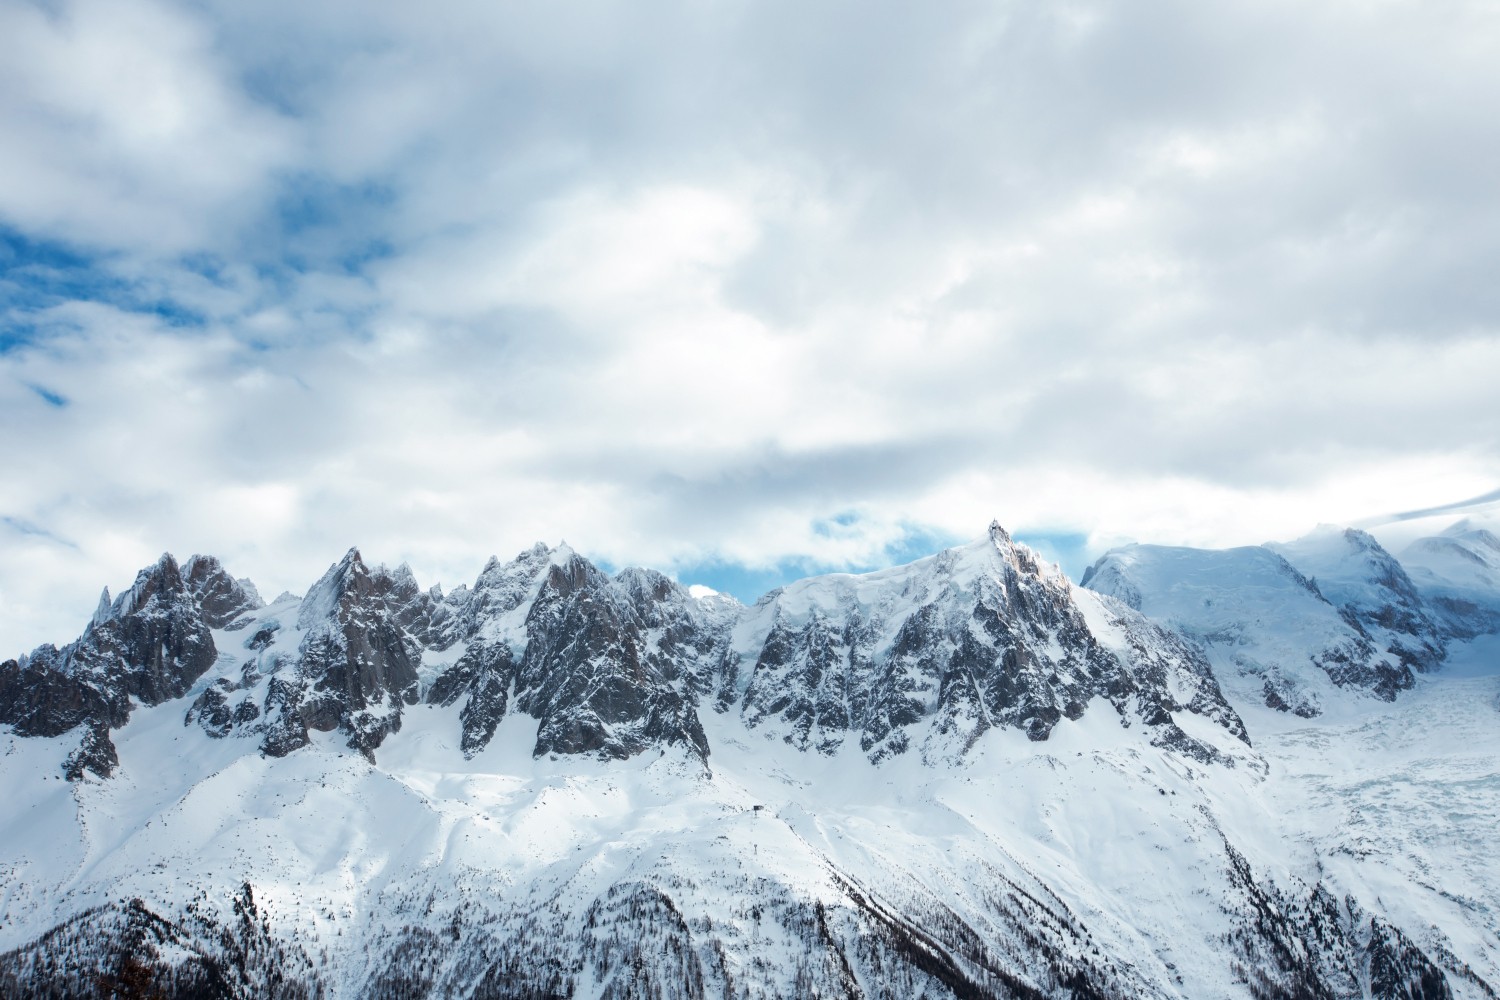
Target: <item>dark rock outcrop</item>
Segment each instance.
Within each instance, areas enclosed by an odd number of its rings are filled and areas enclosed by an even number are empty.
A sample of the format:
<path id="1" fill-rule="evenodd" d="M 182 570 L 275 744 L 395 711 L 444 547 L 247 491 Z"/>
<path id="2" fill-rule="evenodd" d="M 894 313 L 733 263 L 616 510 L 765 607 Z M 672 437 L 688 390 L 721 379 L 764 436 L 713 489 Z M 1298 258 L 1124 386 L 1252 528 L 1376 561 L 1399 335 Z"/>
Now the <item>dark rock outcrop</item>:
<path id="1" fill-rule="evenodd" d="M 875 762 L 922 743 L 925 752 L 961 753 L 991 727 L 1017 728 L 1040 742 L 1064 719 L 1079 719 L 1095 700 L 1109 703 L 1124 724 L 1143 723 L 1159 745 L 1210 760 L 1217 752 L 1184 734 L 1173 716 L 1186 711 L 1213 719 L 1232 739 L 1246 736 L 1197 649 L 1129 610 L 1077 589 L 995 525 L 986 539 L 883 574 L 813 578 L 772 594 L 752 609 L 720 596 L 697 598 L 659 572 L 629 568 L 612 578 L 566 547 L 534 546 L 506 564 L 492 558 L 471 588 L 421 590 L 408 568 L 369 567 L 353 549 L 293 607 L 290 597 L 263 608 L 252 587 L 233 580 L 216 560 L 195 556 L 182 571 L 166 556 L 118 600 L 105 603 L 78 643 L 0 665 L 0 718 L 24 734 L 55 735 L 86 722 L 121 725 L 133 697 L 149 704 L 184 696 L 216 660 L 210 628 L 239 628 L 246 633 L 223 672 L 198 688 L 183 720 L 215 738 L 254 735 L 266 755 L 281 756 L 308 745 L 313 731 L 339 732 L 348 746 L 369 757 L 402 725 L 403 710 L 419 701 L 459 706 L 460 746 L 470 756 L 483 750 L 507 715 L 520 713 L 537 726 L 533 753 L 627 758 L 652 748 L 681 747 L 705 762 L 711 749 L 698 713 L 705 701 L 801 748 L 833 753 L 852 740 Z"/>
<path id="2" fill-rule="evenodd" d="M 711 653 L 713 646 L 684 609 L 691 600 L 667 578 L 631 570 L 614 581 L 571 550 L 536 547 L 505 567 L 492 560 L 465 599 L 459 618 L 471 622 L 465 654 L 435 682 L 428 698 L 447 705 L 465 694 L 462 746 L 467 754 L 482 749 L 511 705 L 539 722 L 535 753 L 584 753 L 624 759 L 653 746 L 682 745 L 701 758 L 708 755 L 707 741 L 697 716 L 692 684 L 692 659 L 683 653 Z"/>
<path id="3" fill-rule="evenodd" d="M 95 720 L 82 728 L 83 735 L 80 744 L 64 761 L 64 774 L 68 781 L 80 781 L 86 772 L 90 772 L 101 778 L 109 778 L 119 763 L 118 753 L 110 737 L 108 726 Z"/>
<path id="4" fill-rule="evenodd" d="M 194 555 L 184 564 L 182 571 L 188 588 L 193 595 L 205 623 L 211 628 L 231 628 L 237 621 L 249 622 L 244 616 L 262 607 L 263 603 L 255 589 L 248 581 L 234 579 L 224 569 L 217 558 L 209 556 Z"/>
<path id="5" fill-rule="evenodd" d="M 1030 549 L 1014 543 L 997 523 L 984 541 L 871 577 L 834 577 L 802 581 L 766 598 L 758 612 L 770 622 L 758 647 L 742 704 L 749 725 L 778 724 L 789 744 L 833 754 L 852 735 L 873 761 L 909 749 L 915 725 L 929 719 L 928 750 L 964 751 L 991 727 L 1021 729 L 1034 741 L 1044 741 L 1063 719 L 1078 720 L 1096 698 L 1107 702 L 1124 718 L 1132 717 L 1153 728 L 1163 744 L 1204 757 L 1217 756 L 1209 747 L 1185 736 L 1172 715 L 1185 710 L 1211 718 L 1235 738 L 1245 740 L 1244 726 L 1221 694 L 1206 661 L 1194 647 L 1128 610 L 1077 591 L 1056 568 L 1044 566 Z M 1086 602 L 1117 639 L 1107 646 L 1097 635 L 1080 601 Z M 1172 693 L 1175 689 L 1193 692 L 1185 704 Z"/>
<path id="6" fill-rule="evenodd" d="M 370 757 L 387 735 L 400 729 L 402 707 L 419 701 L 418 667 L 423 648 L 402 625 L 419 594 L 409 572 L 392 573 L 380 567 L 372 572 L 353 548 L 307 593 L 297 614 L 302 636 L 296 672 L 274 679 L 266 701 L 270 724 L 262 749 L 276 757 L 307 743 L 307 729 L 344 732 L 349 746 Z"/>
<path id="7" fill-rule="evenodd" d="M 19 735 L 57 736 L 85 723 L 90 727 L 79 766 L 68 765 L 70 774 L 81 774 L 83 769 L 103 773 L 115 766 L 107 729 L 123 725 L 129 716 L 132 697 L 149 706 L 184 696 L 218 656 L 210 631 L 176 561 L 166 554 L 153 566 L 141 571 L 132 587 L 111 604 L 104 602 L 81 638 L 65 647 L 42 646 L 23 660 L 0 663 L 0 723 L 10 724 Z"/>

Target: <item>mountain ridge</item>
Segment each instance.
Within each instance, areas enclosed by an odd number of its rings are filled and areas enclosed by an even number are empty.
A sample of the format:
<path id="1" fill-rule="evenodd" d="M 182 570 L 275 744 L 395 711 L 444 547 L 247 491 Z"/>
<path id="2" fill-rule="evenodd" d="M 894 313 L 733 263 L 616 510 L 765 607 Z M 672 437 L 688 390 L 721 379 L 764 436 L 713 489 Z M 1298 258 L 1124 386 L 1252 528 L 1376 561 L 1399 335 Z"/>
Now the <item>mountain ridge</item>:
<path id="1" fill-rule="evenodd" d="M 371 566 L 352 549 L 301 597 L 266 603 L 212 559 L 159 560 L 65 647 L 0 664 L 0 790 L 14 805 L 0 827 L 0 992 L 65 997 L 131 977 L 168 996 L 299 996 L 630 997 L 1493 997 L 1500 956 L 1483 901 L 1500 895 L 1488 816 L 1500 807 L 1495 675 L 1446 665 L 1490 663 L 1488 648 L 1443 631 L 1439 670 L 1414 668 L 1391 649 L 1443 624 L 1405 594 L 1378 554 L 1342 534 L 1320 579 L 1267 548 L 1251 556 L 1234 613 L 1195 632 L 1072 582 L 996 525 L 977 541 L 886 571 L 807 578 L 746 606 L 638 568 L 607 575 L 572 549 L 542 545 L 485 565 L 472 586 L 421 589 L 408 569 Z M 1265 703 L 1263 680 L 1273 666 L 1323 699 L 1311 718 Z M 1360 653 L 1412 678 L 1386 700 L 1381 677 L 1317 655 L 1359 644 Z M 1193 574 L 1156 580 L 1114 557 L 1137 602 L 1150 608 Z M 1287 659 L 1247 675 L 1234 658 L 1284 647 Z M 1294 611 L 1281 633 L 1243 608 Z M 1211 575 L 1192 584 L 1223 607 L 1224 579 Z"/>
<path id="2" fill-rule="evenodd" d="M 67 665 L 73 657 L 95 655 L 99 637 L 156 611 L 137 607 L 163 588 L 181 597 L 179 629 L 208 630 L 199 658 L 183 666 L 182 683 L 191 684 L 206 672 L 203 658 L 238 664 L 237 676 L 219 675 L 198 695 L 186 717 L 217 738 L 243 728 L 260 733 L 262 752 L 279 757 L 309 744 L 311 730 L 344 733 L 350 748 L 370 756 L 400 725 L 404 709 L 426 698 L 449 704 L 463 698 L 464 747 L 480 750 L 506 712 L 521 711 L 539 722 L 537 753 L 593 753 L 624 758 L 651 746 L 682 744 L 706 761 L 710 751 L 698 717 L 700 699 L 711 691 L 714 711 L 738 708 L 754 726 L 778 728 L 786 740 L 832 753 L 852 733 L 874 760 L 909 749 L 912 727 L 925 723 L 924 754 L 959 753 L 991 725 L 1025 728 L 1032 739 L 1043 741 L 1061 718 L 1078 719 L 1096 697 L 1164 732 L 1162 738 L 1208 759 L 1217 751 L 1181 731 L 1171 713 L 1185 711 L 1212 717 L 1235 739 L 1248 737 L 1195 650 L 1120 608 L 1105 608 L 995 523 L 980 541 L 873 574 L 814 577 L 777 589 L 751 607 L 692 593 L 659 573 L 630 567 L 610 577 L 567 546 L 533 546 L 506 564 L 492 557 L 471 588 L 421 590 L 408 568 L 370 567 L 353 547 L 297 601 L 265 605 L 210 557 L 194 556 L 187 576 L 165 555 L 56 659 L 44 651 L 0 668 L 17 681 L 0 705 L 0 722 L 44 716 L 51 735 L 90 720 L 101 744 L 129 712 L 48 714 L 49 695 L 27 700 L 20 677 L 27 674 L 35 690 L 81 683 Z M 213 631 L 249 634 L 240 651 L 214 647 Z M 167 689 L 142 699 L 154 705 Z"/>

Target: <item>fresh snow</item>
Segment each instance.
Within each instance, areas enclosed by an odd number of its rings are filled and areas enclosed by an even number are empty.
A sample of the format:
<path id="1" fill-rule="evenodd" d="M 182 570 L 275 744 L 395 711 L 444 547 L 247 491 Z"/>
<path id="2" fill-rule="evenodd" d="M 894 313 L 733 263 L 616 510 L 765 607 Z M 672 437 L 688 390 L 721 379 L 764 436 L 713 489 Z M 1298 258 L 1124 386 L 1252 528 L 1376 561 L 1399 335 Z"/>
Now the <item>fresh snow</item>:
<path id="1" fill-rule="evenodd" d="M 1152 744 L 1149 730 L 1096 699 L 1078 720 L 1064 718 L 1040 744 L 1016 729 L 989 728 L 963 757 L 933 759 L 907 752 L 873 765 L 852 739 L 830 755 L 796 750 L 775 726 L 750 727 L 738 711 L 699 711 L 711 750 L 706 764 L 677 746 L 612 761 L 534 753 L 538 722 L 512 709 L 486 746 L 469 758 L 460 750 L 460 706 L 411 705 L 371 763 L 328 733 L 281 760 L 261 756 L 257 737 L 210 738 L 182 714 L 209 685 L 259 665 L 258 701 L 279 657 L 294 657 L 304 634 L 331 611 L 330 576 L 349 567 L 353 551 L 301 600 L 284 594 L 241 629 L 212 633 L 221 657 L 184 698 L 141 707 L 113 735 L 121 765 L 109 780 L 61 781 L 59 767 L 78 737 L 22 738 L 0 731 L 0 953 L 23 946 L 83 909 L 138 897 L 160 914 L 200 905 L 228 914 L 231 891 L 249 882 L 275 938 L 313 958 L 334 998 L 367 996 L 398 927 L 464 936 L 491 917 L 504 929 L 515 914 L 558 913 L 571 933 L 615 886 L 661 886 L 690 927 L 713 929 L 731 978 L 752 996 L 792 996 L 806 945 L 773 916 L 797 900 L 851 921 L 851 893 L 898 913 L 955 913 L 1003 953 L 1028 954 L 1019 929 L 996 900 L 1021 899 L 1029 926 L 1060 950 L 1099 961 L 1126 995 L 1189 998 L 1251 995 L 1224 957 L 1245 902 L 1226 874 L 1231 843 L 1257 875 L 1286 889 L 1322 885 L 1408 932 L 1429 954 L 1450 955 L 1493 986 L 1500 975 L 1500 636 L 1449 643 L 1445 665 L 1391 703 L 1331 684 L 1308 656 L 1359 637 L 1330 601 L 1368 596 L 1364 578 L 1298 572 L 1295 559 L 1341 567 L 1345 535 L 1327 531 L 1284 557 L 1264 547 L 1216 553 L 1138 546 L 1114 552 L 1093 573 L 1103 594 L 1071 586 L 1054 567 L 1038 566 L 1043 578 L 1068 591 L 1094 640 L 1124 656 L 1139 639 L 1137 608 L 1199 640 L 1252 732 L 1248 747 L 1200 714 L 1178 712 L 1175 722 L 1228 759 L 1208 764 Z M 970 594 L 1027 553 L 991 538 L 878 574 L 825 576 L 791 585 L 750 607 L 689 587 L 694 607 L 733 627 L 730 648 L 749 656 L 774 625 L 852 613 L 887 624 L 944 595 Z M 525 615 L 540 567 L 568 568 L 575 555 L 540 547 L 508 567 L 492 561 L 471 591 L 458 587 L 443 600 L 455 608 L 486 602 L 497 611 L 481 635 L 525 649 Z M 1316 694 L 1322 714 L 1312 720 L 1266 707 L 1258 681 L 1274 668 Z M 463 642 L 422 654 L 423 688 L 466 652 Z M 1474 982 L 1448 975 L 1455 997 L 1485 996 Z M 447 958 L 438 982 L 465 983 L 458 958 Z M 605 995 L 585 965 L 576 995 Z M 274 622 L 268 646 L 254 651 L 247 641 Z M 884 650 L 895 640 L 894 624 L 874 644 Z"/>

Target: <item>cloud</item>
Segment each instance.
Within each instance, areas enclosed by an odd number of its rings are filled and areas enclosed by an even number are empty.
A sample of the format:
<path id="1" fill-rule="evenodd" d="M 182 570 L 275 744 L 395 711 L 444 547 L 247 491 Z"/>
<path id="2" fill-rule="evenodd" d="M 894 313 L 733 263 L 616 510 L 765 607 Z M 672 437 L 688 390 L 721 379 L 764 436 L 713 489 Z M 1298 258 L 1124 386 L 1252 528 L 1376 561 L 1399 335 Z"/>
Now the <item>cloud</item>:
<path id="1" fill-rule="evenodd" d="M 277 116 L 245 98 L 226 67 L 216 59 L 212 29 L 183 9 L 144 0 L 81 0 L 56 6 L 8 4 L 0 15 L 0 129 L 6 137 L 7 154 L 0 166 L 0 211 L 10 224 L 90 246 L 158 250 L 190 250 L 213 238 L 212 229 L 243 222 L 263 192 L 264 175 L 289 155 L 290 137 Z"/>
<path id="2" fill-rule="evenodd" d="M 1500 362 L 1495 155 L 1500 149 L 1500 13 L 1482 3 L 1292 4 L 858 4 L 448 5 L 57 0 L 0 10 L 0 358 L 0 461 L 25 473 L 0 479 L 0 652 L 76 634 L 103 583 L 118 587 L 162 550 L 214 552 L 267 591 L 301 590 L 350 544 L 450 585 L 471 578 L 487 556 L 562 538 L 612 566 L 640 563 L 753 588 L 790 572 L 869 567 L 980 533 L 993 516 L 1074 564 L 1119 539 L 1230 545 L 1298 534 L 1311 523 L 1436 506 L 1491 490 L 1500 474 L 1500 417 L 1491 400 Z"/>
<path id="3" fill-rule="evenodd" d="M 1481 495 L 1425 509 L 1394 513 L 1381 517 L 1371 519 L 1370 524 L 1377 525 L 1392 522 L 1418 520 L 1444 515 L 1454 515 L 1488 511 L 1500 506 L 1500 488 Z"/>

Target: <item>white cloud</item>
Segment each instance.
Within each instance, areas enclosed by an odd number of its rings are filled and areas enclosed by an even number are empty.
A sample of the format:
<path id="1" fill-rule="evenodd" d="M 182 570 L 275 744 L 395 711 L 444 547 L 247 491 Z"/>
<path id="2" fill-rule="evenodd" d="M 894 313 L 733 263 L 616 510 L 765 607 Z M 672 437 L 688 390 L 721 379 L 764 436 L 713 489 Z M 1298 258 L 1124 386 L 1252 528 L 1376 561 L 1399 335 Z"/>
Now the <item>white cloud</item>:
<path id="1" fill-rule="evenodd" d="M 287 123 L 242 95 L 229 69 L 217 61 L 211 30 L 182 8 L 141 0 L 78 0 L 53 8 L 21 3 L 0 7 L 0 134 L 5 136 L 6 155 L 0 158 L 0 214 L 10 223 L 105 249 L 194 250 L 213 239 L 213 227 L 242 223 L 266 192 L 265 175 L 291 159 L 293 138 Z"/>
<path id="2" fill-rule="evenodd" d="M 1500 293 L 1491 273 L 1500 243 L 1492 154 L 1500 149 L 1500 21 L 1485 4 L 1059 6 L 757 5 L 551 8 L 486 4 L 234 4 L 78 0 L 0 9 L 0 236 L 20 236 L 0 292 L 19 341 L 0 354 L 0 460 L 17 473 L 0 480 L 0 653 L 75 634 L 104 582 L 119 587 L 162 550 L 214 552 L 269 592 L 302 589 L 350 544 L 449 584 L 472 578 L 486 556 L 560 538 L 613 563 L 872 564 L 914 529 L 967 538 L 997 516 L 1011 528 L 1197 544 L 1236 544 L 1488 492 L 1500 476 Z M 71 263 L 26 247 L 71 247 Z"/>

